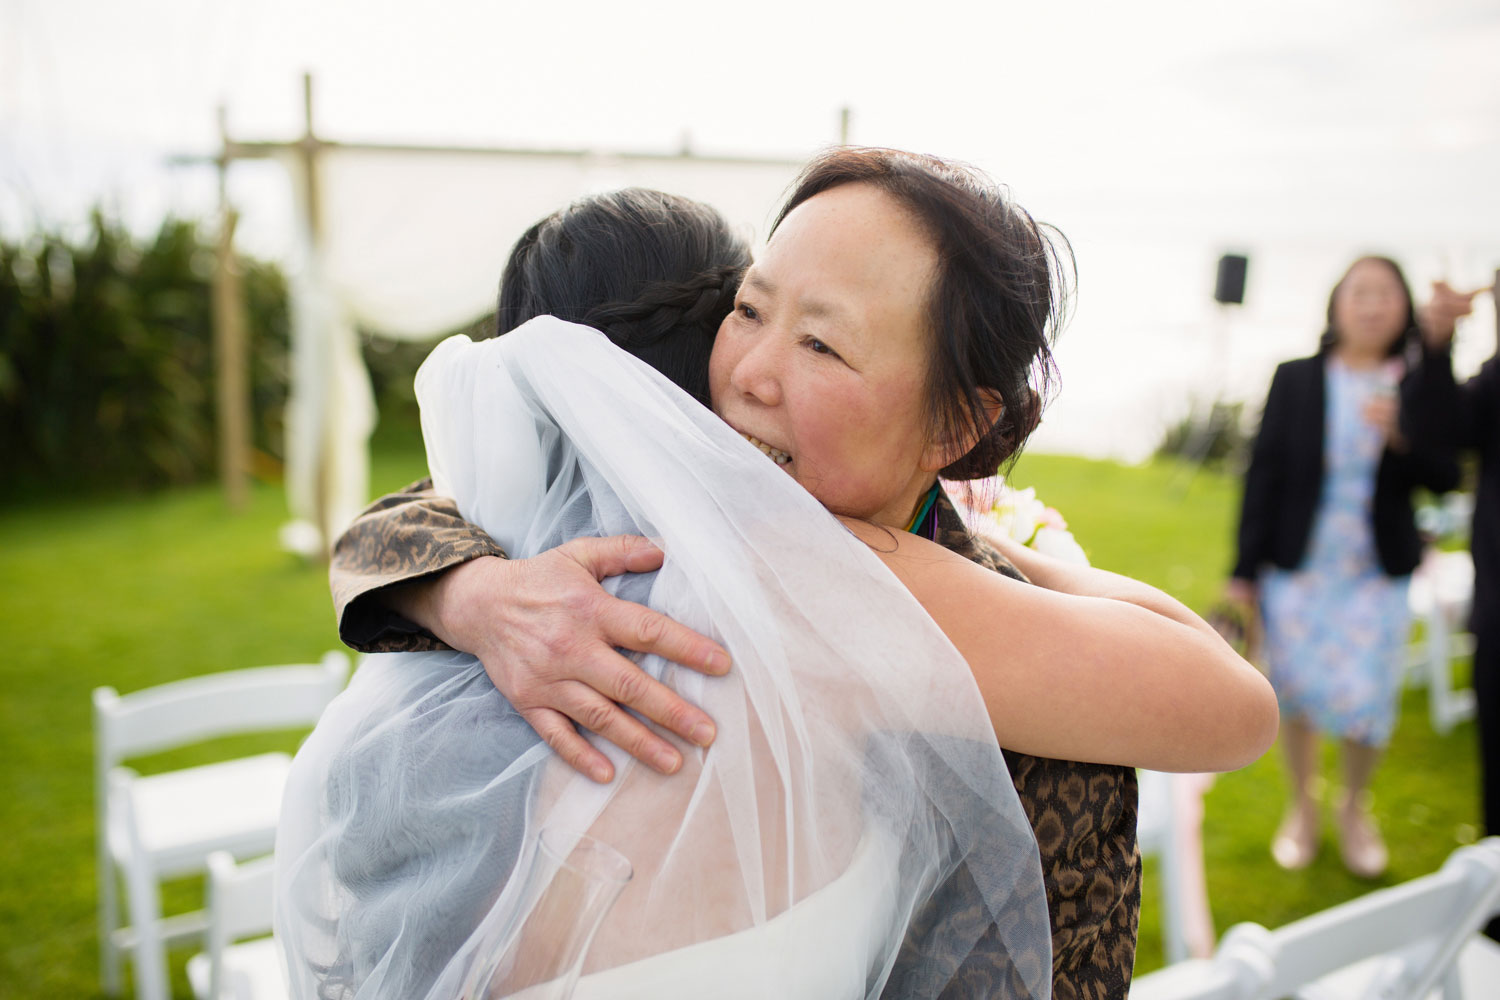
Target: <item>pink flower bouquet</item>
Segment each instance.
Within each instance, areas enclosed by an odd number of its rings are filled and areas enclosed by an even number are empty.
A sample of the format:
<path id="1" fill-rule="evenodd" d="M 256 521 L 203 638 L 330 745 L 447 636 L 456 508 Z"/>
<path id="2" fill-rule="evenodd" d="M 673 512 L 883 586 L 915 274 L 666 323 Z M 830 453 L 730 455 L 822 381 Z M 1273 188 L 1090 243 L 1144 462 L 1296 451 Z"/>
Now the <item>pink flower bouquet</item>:
<path id="1" fill-rule="evenodd" d="M 942 481 L 943 489 L 954 499 L 957 510 L 971 532 L 982 537 L 1012 540 L 1054 558 L 1081 565 L 1088 565 L 1088 557 L 1069 529 L 1060 512 L 1038 500 L 1034 488 L 1017 489 L 1011 488 L 999 474 L 990 479 L 964 482 Z"/>

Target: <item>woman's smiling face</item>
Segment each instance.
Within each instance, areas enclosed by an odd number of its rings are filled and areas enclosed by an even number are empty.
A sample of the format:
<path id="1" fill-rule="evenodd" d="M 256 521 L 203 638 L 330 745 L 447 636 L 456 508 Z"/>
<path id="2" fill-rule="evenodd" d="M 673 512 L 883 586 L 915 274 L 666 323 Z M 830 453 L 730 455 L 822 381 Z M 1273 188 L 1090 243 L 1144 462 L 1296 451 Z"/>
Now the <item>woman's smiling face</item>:
<path id="1" fill-rule="evenodd" d="M 1410 307 L 1402 281 L 1389 265 L 1379 259 L 1367 258 L 1355 263 L 1337 287 L 1332 298 L 1332 320 L 1341 346 L 1361 354 L 1377 357 L 1386 355 L 1405 329 Z"/>
<path id="2" fill-rule="evenodd" d="M 901 203 L 874 186 L 853 182 L 817 194 L 789 213 L 744 279 L 733 311 L 722 323 L 711 355 L 710 382 L 715 412 L 739 432 L 754 441 L 832 512 L 904 528 L 923 492 L 951 457 L 931 437 L 926 399 L 929 341 L 928 303 L 938 260 L 931 240 Z"/>

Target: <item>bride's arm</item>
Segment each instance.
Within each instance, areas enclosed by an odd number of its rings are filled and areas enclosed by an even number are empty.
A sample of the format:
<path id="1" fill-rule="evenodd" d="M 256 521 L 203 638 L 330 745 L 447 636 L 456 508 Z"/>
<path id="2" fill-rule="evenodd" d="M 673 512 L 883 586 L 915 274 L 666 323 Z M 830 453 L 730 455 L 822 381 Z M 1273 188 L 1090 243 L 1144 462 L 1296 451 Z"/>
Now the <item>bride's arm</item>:
<path id="1" fill-rule="evenodd" d="M 925 608 L 970 664 L 1002 747 L 1038 756 L 1179 771 L 1229 770 L 1251 763 L 1273 743 L 1279 722 L 1276 700 L 1268 682 L 1192 612 L 1155 588 L 1105 571 L 1069 566 L 1017 546 L 1003 550 L 1036 585 L 1022 584 L 984 569 L 924 539 L 859 522 L 846 522 L 882 559 Z"/>

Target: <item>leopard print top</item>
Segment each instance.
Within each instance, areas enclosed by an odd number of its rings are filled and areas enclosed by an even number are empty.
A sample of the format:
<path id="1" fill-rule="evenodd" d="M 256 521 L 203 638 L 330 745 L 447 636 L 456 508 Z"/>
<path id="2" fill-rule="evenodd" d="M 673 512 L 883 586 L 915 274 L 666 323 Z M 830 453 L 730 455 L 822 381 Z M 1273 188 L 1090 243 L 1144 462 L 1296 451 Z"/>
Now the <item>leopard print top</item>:
<path id="1" fill-rule="evenodd" d="M 1139 915 L 1141 864 L 1136 835 L 1138 789 L 1134 768 L 1049 759 L 1003 750 L 1017 793 L 1037 837 L 1052 928 L 1054 1000 L 1124 1000 L 1128 994 L 1133 968 Z M 992 546 L 969 533 L 949 498 L 940 494 L 937 506 L 937 543 L 974 562 L 1019 580 L 1026 578 Z M 967 989 L 963 996 L 996 995 Z"/>
<path id="2" fill-rule="evenodd" d="M 357 651 L 370 653 L 438 650 L 448 648 L 436 636 L 383 607 L 380 592 L 391 586 L 414 582 L 481 556 L 505 557 L 505 553 L 486 533 L 462 519 L 454 501 L 435 493 L 428 478 L 381 498 L 365 509 L 336 541 L 330 557 L 330 587 L 341 640 Z"/>
<path id="3" fill-rule="evenodd" d="M 1126 1000 L 1133 969 L 1140 898 L 1140 857 L 1136 840 L 1137 784 L 1132 768 L 1048 759 L 1004 751 L 1014 784 L 1038 841 L 1052 931 L 1053 997 L 1057 1000 Z M 452 501 L 436 495 L 426 479 L 375 503 L 357 518 L 333 549 L 330 581 L 342 639 L 356 650 L 371 652 L 446 648 L 434 636 L 382 607 L 381 589 L 420 579 L 482 555 L 505 555 L 485 533 L 463 521 Z M 942 1000 L 1015 995 L 1012 963 L 1000 957 L 993 926 L 970 955 L 952 957 L 956 970 Z M 1020 580 L 1026 578 L 990 545 L 968 533 L 948 496 L 939 493 L 935 506 L 937 543 L 981 565 Z M 916 920 L 905 947 L 939 947 L 946 935 L 922 933 L 923 919 L 965 920 L 962 871 L 946 889 L 941 905 Z M 894 974 L 885 996 L 901 995 Z"/>

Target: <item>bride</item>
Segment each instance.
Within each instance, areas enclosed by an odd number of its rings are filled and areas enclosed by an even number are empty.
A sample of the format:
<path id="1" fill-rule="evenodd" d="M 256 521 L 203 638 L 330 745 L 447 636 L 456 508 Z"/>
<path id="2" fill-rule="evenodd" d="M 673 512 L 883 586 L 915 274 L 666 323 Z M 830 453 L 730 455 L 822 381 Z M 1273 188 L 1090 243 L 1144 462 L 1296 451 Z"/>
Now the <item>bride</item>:
<path id="1" fill-rule="evenodd" d="M 575 535 L 645 533 L 668 553 L 660 574 L 617 578 L 617 591 L 719 638 L 736 659 L 729 677 L 709 680 L 647 657 L 642 666 L 710 709 L 721 731 L 711 752 L 683 749 L 683 773 L 667 780 L 615 754 L 617 781 L 602 788 L 573 775 L 543 748 L 470 657 L 445 652 L 369 660 L 299 756 L 277 852 L 282 875 L 278 922 L 298 996 L 457 996 L 467 969 L 525 919 L 515 859 L 543 824 L 590 832 L 624 850 L 638 873 L 599 933 L 581 995 L 935 995 L 988 929 L 999 928 L 1010 995 L 1047 994 L 1047 928 L 1035 850 L 995 742 L 1101 760 L 1147 757 L 1181 766 L 1236 766 L 1270 739 L 1258 677 L 1159 595 L 1123 599 L 1053 594 L 954 566 L 936 546 L 900 531 L 944 468 L 985 436 L 931 400 L 924 313 L 940 267 L 930 234 L 894 197 L 863 183 L 815 194 L 787 218 L 716 341 L 710 380 L 723 423 L 595 333 L 546 319 L 489 344 L 445 343 L 419 376 L 430 462 L 438 485 L 514 555 L 534 554 Z M 959 872 L 976 907 L 967 920 L 932 905 Z M 1022 380 L 1035 356 L 1008 359 Z M 1014 321 L 1046 324 L 1046 308 Z M 1122 723 L 1119 704 L 1146 712 Z M 851 518 L 842 527 L 818 501 Z M 1059 698 L 1058 683 L 1085 685 Z"/>

